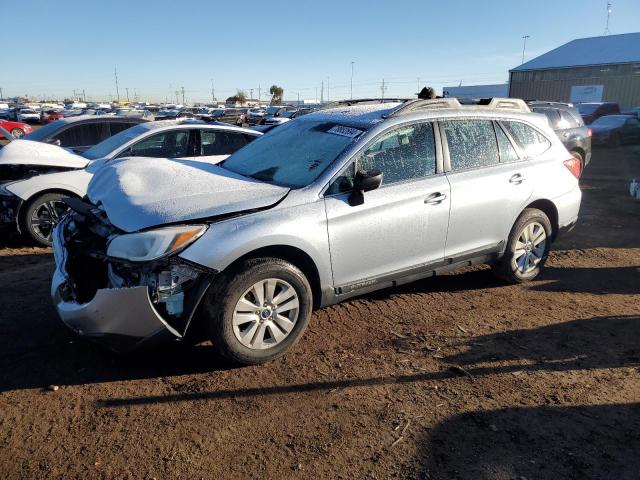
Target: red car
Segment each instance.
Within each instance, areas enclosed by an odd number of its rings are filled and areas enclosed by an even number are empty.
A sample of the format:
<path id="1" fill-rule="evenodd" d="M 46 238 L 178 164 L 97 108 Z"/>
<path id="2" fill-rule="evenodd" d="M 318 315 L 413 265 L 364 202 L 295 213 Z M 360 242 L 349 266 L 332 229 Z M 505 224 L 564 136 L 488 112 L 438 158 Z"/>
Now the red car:
<path id="1" fill-rule="evenodd" d="M 49 123 L 64 118 L 64 117 L 61 112 L 57 112 L 54 110 L 50 110 L 45 112 L 45 121 Z"/>
<path id="2" fill-rule="evenodd" d="M 16 138 L 20 138 L 29 133 L 34 129 L 30 125 L 21 122 L 4 120 L 0 119 L 0 126 L 10 133 Z M 0 130 L 0 138 L 4 138 L 4 137 Z"/>

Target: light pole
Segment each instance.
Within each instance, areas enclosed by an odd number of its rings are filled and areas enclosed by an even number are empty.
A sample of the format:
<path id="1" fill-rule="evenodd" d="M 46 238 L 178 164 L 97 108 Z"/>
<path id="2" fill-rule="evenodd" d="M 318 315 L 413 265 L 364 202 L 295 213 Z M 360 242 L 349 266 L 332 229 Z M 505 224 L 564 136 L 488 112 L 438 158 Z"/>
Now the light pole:
<path id="1" fill-rule="evenodd" d="M 530 38 L 530 36 L 528 35 L 524 35 L 523 37 L 522 35 L 523 43 L 522 62 L 521 61 L 522 65 L 524 62 L 526 47 L 526 43 L 528 38 Z"/>
<path id="2" fill-rule="evenodd" d="M 350 91 L 350 98 L 352 101 L 353 97 L 353 84 L 354 66 L 355 62 L 353 61 L 351 61 L 351 72 Z"/>

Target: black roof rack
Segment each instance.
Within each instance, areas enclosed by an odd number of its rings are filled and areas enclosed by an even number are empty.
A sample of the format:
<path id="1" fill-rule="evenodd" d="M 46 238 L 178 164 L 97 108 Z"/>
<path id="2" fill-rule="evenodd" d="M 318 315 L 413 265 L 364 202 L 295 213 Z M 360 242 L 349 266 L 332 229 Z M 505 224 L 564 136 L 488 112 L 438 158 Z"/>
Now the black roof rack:
<path id="1" fill-rule="evenodd" d="M 378 98 L 365 98 L 363 99 L 352 99 L 336 101 L 328 103 L 318 109 L 321 110 L 332 108 L 336 108 L 345 106 L 364 105 L 372 104 L 395 103 L 399 103 L 406 102 L 412 100 L 405 98 L 386 98 L 382 99 Z"/>

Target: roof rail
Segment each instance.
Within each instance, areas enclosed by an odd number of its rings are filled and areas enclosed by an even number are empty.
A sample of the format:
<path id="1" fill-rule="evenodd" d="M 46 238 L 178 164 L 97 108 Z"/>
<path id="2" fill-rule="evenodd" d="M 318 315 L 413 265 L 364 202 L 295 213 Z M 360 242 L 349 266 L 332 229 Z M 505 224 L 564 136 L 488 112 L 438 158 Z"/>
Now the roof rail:
<path id="1" fill-rule="evenodd" d="M 483 99 L 477 104 L 468 105 L 460 103 L 457 98 L 449 97 L 445 98 L 440 98 L 425 100 L 411 100 L 407 101 L 385 116 L 388 117 L 402 115 L 423 111 L 441 109 L 475 109 L 480 108 L 485 109 L 502 109 L 528 113 L 531 111 L 527 105 L 522 99 L 504 98 L 497 97 L 489 99 Z"/>

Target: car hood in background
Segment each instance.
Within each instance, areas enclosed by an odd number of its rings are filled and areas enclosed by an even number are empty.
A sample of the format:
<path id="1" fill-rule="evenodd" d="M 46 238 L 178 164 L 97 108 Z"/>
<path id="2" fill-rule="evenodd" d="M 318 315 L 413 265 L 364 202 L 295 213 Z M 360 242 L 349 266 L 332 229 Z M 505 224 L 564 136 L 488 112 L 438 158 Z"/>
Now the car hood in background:
<path id="1" fill-rule="evenodd" d="M 286 196 L 290 189 L 257 181 L 234 173 L 217 166 L 189 160 L 174 160 L 139 157 L 130 162 L 125 158 L 109 162 L 96 171 L 88 189 L 88 196 L 91 202 L 103 208 L 112 224 L 123 231 L 130 232 L 166 224 L 190 221 L 272 206 Z"/>
<path id="2" fill-rule="evenodd" d="M 11 142 L 0 150 L 0 164 L 29 165 L 42 165 L 73 168 L 84 168 L 88 163 L 87 159 L 58 146 L 36 141 L 18 139 Z"/>

